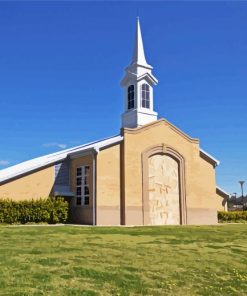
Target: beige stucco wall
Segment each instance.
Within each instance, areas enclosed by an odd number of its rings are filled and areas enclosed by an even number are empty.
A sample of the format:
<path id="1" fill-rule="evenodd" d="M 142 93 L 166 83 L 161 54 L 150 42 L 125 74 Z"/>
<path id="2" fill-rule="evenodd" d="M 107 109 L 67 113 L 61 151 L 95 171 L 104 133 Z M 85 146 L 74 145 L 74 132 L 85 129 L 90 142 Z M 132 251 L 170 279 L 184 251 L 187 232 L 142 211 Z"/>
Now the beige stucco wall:
<path id="1" fill-rule="evenodd" d="M 191 139 L 165 120 L 161 120 L 135 130 L 127 129 L 123 129 L 124 139 L 124 157 L 123 161 L 125 197 L 125 224 L 142 224 L 142 200 L 143 196 L 142 189 L 142 152 L 152 146 L 163 144 L 172 148 L 179 152 L 183 157 L 185 161 L 185 182 L 187 213 L 187 224 L 212 224 L 217 222 L 216 209 L 215 190 L 216 186 L 215 181 L 215 172 L 212 165 L 200 157 L 199 148 L 199 141 L 195 139 Z"/>
<path id="2" fill-rule="evenodd" d="M 143 225 L 144 221 L 143 208 L 143 153 L 151 147 L 162 145 L 170 147 L 183 156 L 185 168 L 184 173 L 184 186 L 186 201 L 186 216 L 188 224 L 213 224 L 217 222 L 217 210 L 221 209 L 222 197 L 216 194 L 215 171 L 214 166 L 200 156 L 198 140 L 190 138 L 176 128 L 165 120 L 160 120 L 153 123 L 137 129 L 125 129 L 122 131 L 124 138 L 123 142 L 120 144 L 113 145 L 102 150 L 95 156 L 93 154 L 81 156 L 71 160 L 70 165 L 70 188 L 72 192 L 76 193 L 76 168 L 85 165 L 89 165 L 91 169 L 89 182 L 90 194 L 89 205 L 81 206 L 77 206 L 75 197 L 71 202 L 71 212 L 75 223 L 89 224 L 93 224 L 93 159 L 96 158 L 96 223 L 99 225 L 118 225 L 122 223 L 129 225 Z M 54 167 L 52 166 L 22 177 L 0 186 L 0 197 L 7 198 L 12 198 L 16 200 L 46 197 L 51 193 L 54 181 Z"/>
<path id="3" fill-rule="evenodd" d="M 9 198 L 15 200 L 20 200 L 37 199 L 41 197 L 48 197 L 52 190 L 54 182 L 54 166 L 49 166 L 51 167 L 45 168 L 40 170 L 24 176 L 22 176 L 16 179 L 2 185 L 0 185 L 0 198 Z"/>
<path id="4" fill-rule="evenodd" d="M 227 211 L 227 200 L 228 196 L 223 196 L 219 194 L 216 191 L 215 197 L 215 201 L 217 208 L 218 211 Z"/>
<path id="5" fill-rule="evenodd" d="M 120 225 L 120 143 L 100 151 L 97 156 L 97 225 Z"/>
<path id="6" fill-rule="evenodd" d="M 70 210 L 72 221 L 70 222 L 77 223 L 86 224 L 90 225 L 93 224 L 93 155 L 85 155 L 74 159 L 71 159 L 70 166 L 70 190 L 76 194 L 76 171 L 78 167 L 89 165 L 90 167 L 89 188 L 89 205 L 85 205 L 81 206 L 76 205 L 76 197 L 73 198 L 70 203 Z"/>

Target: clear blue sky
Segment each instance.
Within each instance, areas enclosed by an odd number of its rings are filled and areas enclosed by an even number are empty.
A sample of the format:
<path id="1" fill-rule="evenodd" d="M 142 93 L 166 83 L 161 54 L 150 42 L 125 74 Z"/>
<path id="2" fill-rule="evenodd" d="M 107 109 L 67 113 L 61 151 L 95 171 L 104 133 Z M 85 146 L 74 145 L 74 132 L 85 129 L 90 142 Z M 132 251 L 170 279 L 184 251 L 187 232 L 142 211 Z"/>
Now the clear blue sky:
<path id="1" fill-rule="evenodd" d="M 48 2 L 0 2 L 0 169 L 34 157 L 57 151 L 64 147 L 70 147 L 120 133 L 120 115 L 123 110 L 123 92 L 119 83 L 132 56 L 136 16 L 138 12 L 140 18 L 147 61 L 154 66 L 154 74 L 160 80 L 155 90 L 155 110 L 159 112 L 159 117 L 164 117 L 190 135 L 201 140 L 201 147 L 222 162 L 217 169 L 217 184 L 230 192 L 240 192 L 240 187 L 237 182 L 242 179 L 247 181 L 247 2 L 90 2 Z"/>

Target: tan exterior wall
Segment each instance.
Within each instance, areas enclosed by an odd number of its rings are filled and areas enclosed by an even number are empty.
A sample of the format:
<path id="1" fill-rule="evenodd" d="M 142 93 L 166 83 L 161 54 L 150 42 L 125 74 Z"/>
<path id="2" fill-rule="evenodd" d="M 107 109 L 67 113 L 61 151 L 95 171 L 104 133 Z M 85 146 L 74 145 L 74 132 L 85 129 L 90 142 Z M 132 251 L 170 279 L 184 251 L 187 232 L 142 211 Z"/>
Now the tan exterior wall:
<path id="1" fill-rule="evenodd" d="M 144 150 L 156 145 L 163 145 L 171 147 L 183 156 L 185 164 L 185 182 L 187 213 L 187 224 L 212 224 L 217 223 L 217 217 L 216 212 L 217 204 L 215 198 L 215 172 L 213 166 L 200 157 L 199 148 L 199 140 L 190 138 L 165 120 L 161 120 L 137 129 L 123 129 L 124 139 L 124 157 L 123 161 L 124 175 L 125 201 L 125 224 L 137 224 L 142 225 L 143 222 L 142 217 L 143 182 L 142 169 L 142 154 Z M 202 210 L 205 212 L 204 220 L 201 219 Z"/>
<path id="2" fill-rule="evenodd" d="M 223 196 L 217 193 L 215 195 L 215 200 L 217 201 L 215 201 L 217 208 L 218 211 L 227 211 L 227 200 L 228 196 Z"/>
<path id="3" fill-rule="evenodd" d="M 2 185 L 0 185 L 0 198 L 9 198 L 15 200 L 22 200 L 37 199 L 42 197 L 45 198 L 49 196 L 52 190 L 54 182 L 54 166 L 49 166 L 51 167 L 45 168 L 40 170 L 24 176 L 20 177 Z"/>
<path id="4" fill-rule="evenodd" d="M 217 210 L 221 210 L 223 198 L 216 193 L 215 170 L 213 165 L 200 156 L 199 141 L 189 137 L 165 120 L 160 120 L 140 128 L 123 130 L 124 141 L 120 144 L 116 144 L 99 151 L 97 155 L 90 154 L 71 159 L 70 164 L 70 190 L 76 194 L 76 169 L 81 166 L 90 165 L 89 188 L 90 192 L 89 205 L 76 206 L 76 198 L 72 198 L 70 202 L 70 213 L 74 223 L 93 224 L 93 186 L 94 182 L 93 167 L 93 160 L 96 159 L 96 225 L 118 225 L 122 224 L 131 225 L 145 225 L 144 212 L 144 168 L 148 153 L 152 147 L 159 147 L 160 151 L 176 151 L 173 156 L 180 155 L 182 160 L 183 169 L 179 168 L 180 180 L 183 175 L 182 187 L 183 193 L 179 192 L 183 199 L 181 222 L 189 224 L 217 224 Z M 0 198 L 10 198 L 17 200 L 45 197 L 49 196 L 52 190 L 54 182 L 54 165 L 9 182 L 0 186 Z"/>
<path id="5" fill-rule="evenodd" d="M 187 214 L 188 220 L 188 224 L 217 224 L 217 201 L 215 198 L 216 185 L 215 174 L 215 170 L 213 166 L 198 155 L 198 156 L 193 162 L 188 165 L 187 190 L 187 197 L 186 195 L 188 212 Z"/>
<path id="6" fill-rule="evenodd" d="M 76 172 L 77 168 L 82 166 L 89 165 L 90 167 L 89 188 L 89 205 L 85 205 L 81 206 L 76 205 L 76 197 L 71 199 L 70 206 L 70 211 L 71 215 L 70 216 L 72 220 L 71 222 L 76 223 L 91 225 L 93 224 L 93 155 L 86 155 L 71 160 L 70 167 L 70 190 L 76 194 Z"/>
<path id="7" fill-rule="evenodd" d="M 97 225 L 120 225 L 120 167 L 120 144 L 117 144 L 99 152 L 97 156 Z"/>

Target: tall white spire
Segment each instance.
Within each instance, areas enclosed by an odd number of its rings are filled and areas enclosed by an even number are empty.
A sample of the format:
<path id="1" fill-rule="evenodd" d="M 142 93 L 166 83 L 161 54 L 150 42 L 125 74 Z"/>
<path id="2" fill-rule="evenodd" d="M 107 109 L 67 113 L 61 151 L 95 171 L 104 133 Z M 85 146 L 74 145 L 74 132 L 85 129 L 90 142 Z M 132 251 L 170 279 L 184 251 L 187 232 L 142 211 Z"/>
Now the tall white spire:
<path id="1" fill-rule="evenodd" d="M 141 30 L 140 26 L 139 17 L 137 17 L 136 30 L 135 43 L 133 55 L 132 62 L 131 64 L 136 64 L 143 65 L 147 66 L 147 64 L 144 52 L 142 37 Z"/>
<path id="2" fill-rule="evenodd" d="M 153 67 L 146 63 L 140 25 L 139 18 L 137 18 L 135 40 L 133 56 L 132 60 L 130 64 L 125 70 L 125 75 L 121 82 L 122 87 L 124 87 L 125 93 L 125 111 L 122 115 L 122 127 L 136 128 L 136 127 L 144 125 L 153 121 L 157 120 L 157 113 L 153 109 L 153 86 L 158 83 L 157 79 L 153 76 L 152 71 Z"/>

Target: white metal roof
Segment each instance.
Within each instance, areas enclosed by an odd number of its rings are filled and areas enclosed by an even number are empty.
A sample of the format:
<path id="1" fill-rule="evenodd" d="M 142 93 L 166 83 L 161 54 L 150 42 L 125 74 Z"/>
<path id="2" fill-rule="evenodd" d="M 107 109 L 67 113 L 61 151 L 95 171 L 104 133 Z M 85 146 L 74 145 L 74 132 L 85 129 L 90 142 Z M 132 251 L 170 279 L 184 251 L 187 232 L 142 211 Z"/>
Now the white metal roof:
<path id="1" fill-rule="evenodd" d="M 43 156 L 29 160 L 2 170 L 0 170 L 0 182 L 6 181 L 10 179 L 29 172 L 63 160 L 68 156 L 73 153 L 80 152 L 91 148 L 97 151 L 104 147 L 111 145 L 118 142 L 122 141 L 123 137 L 119 135 L 111 137 L 105 139 L 89 143 L 75 147 L 64 150 Z"/>

